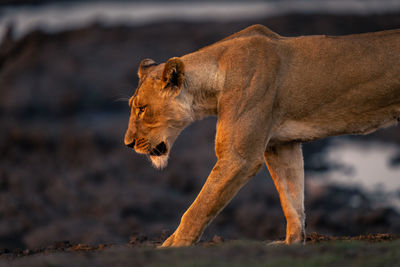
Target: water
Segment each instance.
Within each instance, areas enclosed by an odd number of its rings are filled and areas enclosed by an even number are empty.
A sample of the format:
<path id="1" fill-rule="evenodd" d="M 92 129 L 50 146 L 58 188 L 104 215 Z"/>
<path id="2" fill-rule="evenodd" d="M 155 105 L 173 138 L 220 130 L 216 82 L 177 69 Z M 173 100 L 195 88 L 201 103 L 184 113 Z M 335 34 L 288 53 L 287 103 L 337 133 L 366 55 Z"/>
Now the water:
<path id="1" fill-rule="evenodd" d="M 183 2 L 120 2 L 116 1 L 102 2 L 84 2 L 62 3 L 34 6 L 3 7 L 0 11 L 0 39 L 4 33 L 11 22 L 14 26 L 16 39 L 35 29 L 41 29 L 45 31 L 52 32 L 86 26 L 97 22 L 107 25 L 121 24 L 126 25 L 140 25 L 153 22 L 169 20 L 202 21 L 206 20 L 219 21 L 226 21 L 261 18 L 291 13 L 316 13 L 339 14 L 363 14 L 395 12 L 400 10 L 400 1 L 396 0 L 349 0 L 345 1 L 329 0 L 307 0 L 291 1 L 284 0 L 280 1 L 248 2 L 199 2 L 195 1 Z"/>
<path id="2" fill-rule="evenodd" d="M 391 160 L 399 155 L 400 147 L 389 143 L 375 142 L 351 141 L 345 138 L 339 138 L 330 146 L 323 157 L 328 162 L 340 167 L 326 173 L 322 182 L 345 186 L 351 186 L 360 188 L 373 199 L 375 205 L 380 206 L 385 206 L 389 205 L 394 207 L 400 212 L 400 165 L 394 165 L 390 164 Z"/>

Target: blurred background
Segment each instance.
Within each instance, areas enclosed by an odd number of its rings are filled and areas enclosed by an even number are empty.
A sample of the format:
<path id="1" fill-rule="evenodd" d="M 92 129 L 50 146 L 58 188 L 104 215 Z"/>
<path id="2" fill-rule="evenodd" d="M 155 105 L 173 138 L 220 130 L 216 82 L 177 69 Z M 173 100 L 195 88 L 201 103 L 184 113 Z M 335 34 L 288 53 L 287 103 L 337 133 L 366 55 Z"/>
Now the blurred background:
<path id="1" fill-rule="evenodd" d="M 60 240 L 92 244 L 101 243 L 127 243 L 131 236 L 143 235 L 149 238 L 160 238 L 177 227 L 180 217 L 196 196 L 216 160 L 214 153 L 215 118 L 209 118 L 193 124 L 183 132 L 172 150 L 168 168 L 162 171 L 154 170 L 147 158 L 137 155 L 122 144 L 129 114 L 127 101 L 137 86 L 137 66 L 142 59 L 151 58 L 159 62 L 194 51 L 255 23 L 260 23 L 285 36 L 320 34 L 338 35 L 400 28 L 400 2 L 389 0 L 351 0 L 347 1 L 317 0 L 288 1 L 284 0 L 250 2 L 246 1 L 106 1 L 0 0 L 0 248 L 34 248 L 46 246 Z M 355 235 L 371 233 L 400 233 L 400 127 L 392 127 L 367 136 L 336 137 L 305 144 L 307 231 L 331 235 Z M 271 240 L 285 237 L 285 222 L 276 191 L 265 167 L 257 176 L 248 183 L 206 230 L 203 239 L 208 240 L 217 234 L 227 239 L 246 239 Z"/>

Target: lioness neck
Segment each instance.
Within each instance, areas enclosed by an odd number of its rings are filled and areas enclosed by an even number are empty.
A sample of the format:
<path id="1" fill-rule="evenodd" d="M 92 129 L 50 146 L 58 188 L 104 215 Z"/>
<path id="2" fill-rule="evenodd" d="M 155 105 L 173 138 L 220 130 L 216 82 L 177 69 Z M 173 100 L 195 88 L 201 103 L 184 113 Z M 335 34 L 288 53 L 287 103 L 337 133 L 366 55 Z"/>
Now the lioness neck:
<path id="1" fill-rule="evenodd" d="M 185 79 L 184 84 L 180 98 L 181 101 L 190 106 L 192 120 L 199 120 L 209 116 L 217 116 L 218 96 L 221 88 L 222 88 L 224 81 L 224 77 L 218 69 L 218 64 L 216 59 L 209 56 L 203 57 L 201 52 L 198 52 L 189 54 L 181 58 L 185 65 Z"/>

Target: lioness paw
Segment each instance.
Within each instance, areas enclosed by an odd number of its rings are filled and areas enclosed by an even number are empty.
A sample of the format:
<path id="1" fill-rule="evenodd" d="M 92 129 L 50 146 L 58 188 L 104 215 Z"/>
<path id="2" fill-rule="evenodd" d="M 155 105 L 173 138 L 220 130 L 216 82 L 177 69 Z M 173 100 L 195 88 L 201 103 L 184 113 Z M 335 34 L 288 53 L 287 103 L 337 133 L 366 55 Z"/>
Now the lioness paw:
<path id="1" fill-rule="evenodd" d="M 189 246 L 195 243 L 188 240 L 187 240 L 176 238 L 175 234 L 173 234 L 169 237 L 168 237 L 160 247 L 178 247 Z"/>

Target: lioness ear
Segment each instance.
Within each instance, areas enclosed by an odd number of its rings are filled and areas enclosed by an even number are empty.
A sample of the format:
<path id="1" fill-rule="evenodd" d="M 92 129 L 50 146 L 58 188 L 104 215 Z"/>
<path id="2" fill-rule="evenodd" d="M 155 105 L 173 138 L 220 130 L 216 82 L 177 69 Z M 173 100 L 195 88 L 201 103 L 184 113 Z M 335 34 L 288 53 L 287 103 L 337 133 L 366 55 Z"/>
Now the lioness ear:
<path id="1" fill-rule="evenodd" d="M 172 90 L 176 92 L 177 94 L 180 90 L 184 81 L 184 76 L 185 72 L 184 68 L 184 64 L 181 59 L 175 57 L 168 60 L 165 65 L 162 77 L 163 84 L 164 84 L 163 88 L 168 90 Z"/>
<path id="2" fill-rule="evenodd" d="M 139 66 L 138 72 L 138 76 L 140 80 L 148 71 L 149 69 L 149 67 L 156 65 L 155 61 L 154 61 L 151 59 L 146 59 L 142 60 Z"/>

